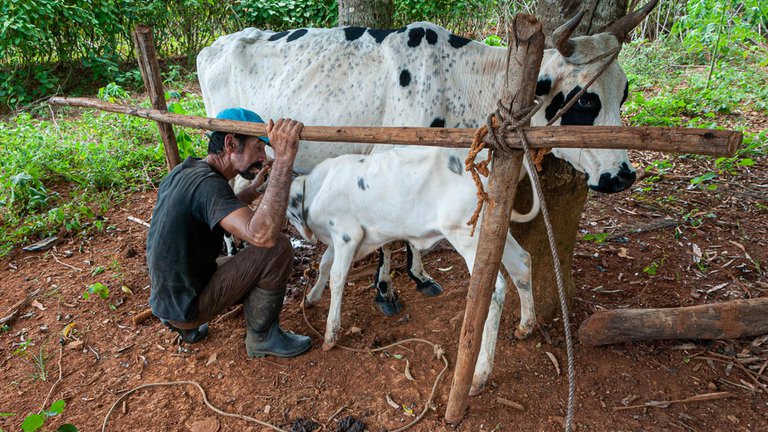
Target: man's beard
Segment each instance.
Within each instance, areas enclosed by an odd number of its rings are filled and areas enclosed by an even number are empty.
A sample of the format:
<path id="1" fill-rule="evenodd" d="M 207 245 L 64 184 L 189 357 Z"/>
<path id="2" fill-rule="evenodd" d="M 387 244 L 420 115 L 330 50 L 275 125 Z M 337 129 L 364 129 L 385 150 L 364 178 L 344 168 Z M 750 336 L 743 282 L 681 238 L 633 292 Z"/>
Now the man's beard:
<path id="1" fill-rule="evenodd" d="M 240 176 L 248 180 L 252 180 L 256 178 L 258 172 L 254 172 L 255 169 L 257 171 L 262 169 L 263 165 L 262 161 L 257 161 L 249 166 L 245 171 L 236 171 Z"/>

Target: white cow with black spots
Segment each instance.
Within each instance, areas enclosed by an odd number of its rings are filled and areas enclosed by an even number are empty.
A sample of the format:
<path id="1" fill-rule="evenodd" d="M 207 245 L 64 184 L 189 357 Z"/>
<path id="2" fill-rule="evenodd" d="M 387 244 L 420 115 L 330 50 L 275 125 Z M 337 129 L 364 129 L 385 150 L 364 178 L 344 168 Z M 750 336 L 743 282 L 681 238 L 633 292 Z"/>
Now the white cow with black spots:
<path id="1" fill-rule="evenodd" d="M 445 237 L 463 257 L 471 274 L 479 236 L 470 237 L 470 228 L 466 223 L 474 211 L 476 186 L 471 176 L 461 168 L 459 158 L 467 156 L 464 150 L 437 152 L 421 147 L 400 147 L 366 156 L 345 155 L 323 161 L 309 175 L 297 177 L 292 184 L 287 212 L 289 220 L 306 239 L 314 242 L 317 238 L 328 246 L 320 262 L 318 280 L 306 298 L 308 304 L 317 303 L 330 277 L 331 299 L 323 347 L 326 351 L 336 345 L 340 327 L 341 304 L 348 271 L 353 261 L 360 259 L 389 242 L 403 239 L 419 248 L 426 248 Z M 528 336 L 536 322 L 531 286 L 530 256 L 508 232 L 502 262 L 517 288 L 521 305 L 521 319 L 515 334 L 520 338 Z M 482 344 L 473 382 L 473 390 L 479 393 L 491 372 L 500 319 L 506 293 L 506 282 L 499 273 L 483 335 Z"/>
<path id="2" fill-rule="evenodd" d="M 207 112 L 212 116 L 225 108 L 238 106 L 256 111 L 265 118 L 290 117 L 300 119 L 306 125 L 477 127 L 484 124 L 487 114 L 493 111 L 503 85 L 507 52 L 504 48 L 494 47 L 459 37 L 434 24 L 421 22 L 396 30 L 379 30 L 351 27 L 328 29 L 301 29 L 277 33 L 250 28 L 221 38 L 200 53 L 197 60 L 198 74 Z M 609 58 L 603 55 L 620 47 L 620 41 L 656 6 L 657 0 L 651 0 L 645 7 L 619 20 L 601 34 L 570 38 L 578 22 L 573 20 L 557 30 L 553 36 L 557 49 L 545 50 L 537 90 L 545 106 L 532 120 L 532 125 L 543 125 L 585 85 Z M 581 125 L 620 125 L 620 107 L 627 94 L 627 79 L 617 62 L 612 62 L 590 88 L 556 124 Z M 635 172 L 625 151 L 580 149 L 554 149 L 553 153 L 586 174 L 588 186 L 600 192 L 617 192 L 627 188 L 635 181 Z M 325 159 L 345 154 L 368 154 L 390 148 L 384 145 L 329 143 L 302 143 L 294 168 L 300 174 L 307 173 Z M 418 250 L 413 250 L 411 273 L 417 276 L 419 287 L 435 285 L 422 291 L 433 294 L 442 290 L 431 279 L 419 273 Z M 383 263 L 378 276 L 379 286 L 387 286 L 388 263 Z M 386 293 L 378 292 L 397 308 L 395 291 L 390 285 Z M 452 151 L 434 148 L 427 151 L 446 155 Z M 427 200 L 440 197 L 421 197 Z"/>

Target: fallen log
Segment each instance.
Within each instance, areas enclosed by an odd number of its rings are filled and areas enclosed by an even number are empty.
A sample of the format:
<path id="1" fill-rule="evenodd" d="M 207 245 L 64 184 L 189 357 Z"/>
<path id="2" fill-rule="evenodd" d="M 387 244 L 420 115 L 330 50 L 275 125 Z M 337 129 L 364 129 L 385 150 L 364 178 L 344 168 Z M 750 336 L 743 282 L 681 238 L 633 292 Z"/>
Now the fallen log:
<path id="1" fill-rule="evenodd" d="M 656 309 L 626 309 L 601 311 L 594 314 L 583 322 L 578 332 L 581 343 L 590 346 L 594 346 L 626 342 L 668 339 L 727 339 L 754 336 L 768 333 L 768 297 L 755 299 L 737 300 L 689 307 Z"/>

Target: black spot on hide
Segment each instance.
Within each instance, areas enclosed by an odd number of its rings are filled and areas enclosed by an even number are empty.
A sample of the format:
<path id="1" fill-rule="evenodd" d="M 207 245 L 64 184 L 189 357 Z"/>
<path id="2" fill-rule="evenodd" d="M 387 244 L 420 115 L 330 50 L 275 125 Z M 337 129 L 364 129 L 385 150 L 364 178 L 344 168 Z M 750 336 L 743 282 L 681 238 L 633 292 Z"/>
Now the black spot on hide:
<path id="1" fill-rule="evenodd" d="M 452 155 L 450 155 L 448 161 L 448 166 L 449 170 L 456 174 L 460 176 L 462 175 L 462 166 L 460 160 L 456 157 Z"/>
<path id="2" fill-rule="evenodd" d="M 551 102 L 545 109 L 545 116 L 548 121 L 552 119 L 557 112 L 562 106 L 565 98 L 562 92 L 558 92 L 553 98 Z"/>
<path id="3" fill-rule="evenodd" d="M 345 37 L 347 41 L 353 41 L 361 37 L 365 32 L 367 28 L 351 26 L 353 27 L 345 27 L 344 29 Z"/>
<path id="4" fill-rule="evenodd" d="M 300 204 L 303 197 L 303 195 L 302 194 L 298 194 L 296 195 L 291 197 L 290 202 L 290 204 L 289 204 L 291 208 L 298 208 Z"/>
<path id="5" fill-rule="evenodd" d="M 360 177 L 359 176 L 357 184 L 359 188 L 364 191 L 368 188 L 364 180 L 364 178 Z"/>
<path id="6" fill-rule="evenodd" d="M 539 79 L 537 82 L 536 93 L 535 91 L 536 96 L 542 96 L 550 93 L 552 83 L 551 79 L 547 78 L 543 78 L 545 79 Z"/>
<path id="7" fill-rule="evenodd" d="M 291 42 L 305 35 L 308 31 L 307 29 L 299 29 L 295 31 L 287 38 L 287 42 Z"/>
<path id="8" fill-rule="evenodd" d="M 425 29 L 418 27 L 417 28 L 413 28 L 409 30 L 408 34 L 409 38 L 407 45 L 412 48 L 419 46 L 421 42 L 425 35 Z"/>
<path id="9" fill-rule="evenodd" d="M 602 106 L 600 98 L 597 94 L 586 91 L 580 98 L 573 106 L 573 107 L 563 114 L 561 121 L 561 125 L 593 125 L 595 120 L 599 113 Z M 581 86 L 577 86 L 569 93 L 565 100 L 564 105 L 568 103 L 581 90 Z"/>
<path id="10" fill-rule="evenodd" d="M 367 29 L 367 33 L 373 37 L 377 43 L 381 44 L 387 36 L 388 36 L 397 30 L 394 29 Z"/>
<path id="11" fill-rule="evenodd" d="M 342 240 L 346 243 L 348 243 L 351 239 L 351 237 L 349 235 L 345 234 L 342 236 Z"/>
<path id="12" fill-rule="evenodd" d="M 291 33 L 288 31 L 283 31 L 274 34 L 268 38 L 268 41 L 276 41 L 284 37 L 289 33 Z"/>
<path id="13" fill-rule="evenodd" d="M 471 40 L 452 34 L 449 37 L 449 44 L 454 48 L 460 48 L 468 44 Z"/>
<path id="14" fill-rule="evenodd" d="M 330 220 L 329 219 L 328 225 L 329 223 L 329 226 L 333 227 L 335 225 L 334 221 Z"/>
<path id="15" fill-rule="evenodd" d="M 431 122 L 430 127 L 434 127 L 439 128 L 445 127 L 445 119 L 444 119 L 437 117 Z"/>
<path id="16" fill-rule="evenodd" d="M 430 29 L 426 29 L 426 39 L 429 44 L 432 45 L 436 44 L 437 40 L 438 40 L 438 36 L 436 32 Z"/>
<path id="17" fill-rule="evenodd" d="M 409 85 L 411 81 L 411 76 L 410 72 L 406 69 L 403 69 L 400 74 L 399 81 L 401 86 L 405 87 Z"/>

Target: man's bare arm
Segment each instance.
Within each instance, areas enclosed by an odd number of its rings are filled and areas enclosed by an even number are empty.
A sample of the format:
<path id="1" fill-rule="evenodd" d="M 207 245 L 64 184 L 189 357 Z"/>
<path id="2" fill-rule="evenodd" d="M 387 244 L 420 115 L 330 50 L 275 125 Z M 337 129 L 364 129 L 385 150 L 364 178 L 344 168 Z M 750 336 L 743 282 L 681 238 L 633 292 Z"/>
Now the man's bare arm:
<path id="1" fill-rule="evenodd" d="M 272 247 L 283 225 L 292 178 L 292 169 L 298 147 L 298 140 L 303 124 L 289 119 L 285 120 L 281 119 L 276 124 L 271 121 L 267 125 L 270 141 L 275 151 L 276 157 L 271 170 L 270 180 L 263 198 L 255 212 L 248 208 L 242 208 L 224 217 L 220 223 L 223 228 L 234 235 L 256 246 L 265 247 Z"/>

